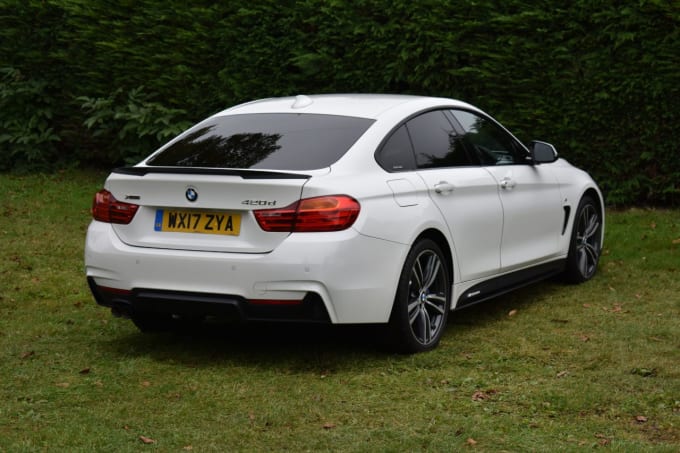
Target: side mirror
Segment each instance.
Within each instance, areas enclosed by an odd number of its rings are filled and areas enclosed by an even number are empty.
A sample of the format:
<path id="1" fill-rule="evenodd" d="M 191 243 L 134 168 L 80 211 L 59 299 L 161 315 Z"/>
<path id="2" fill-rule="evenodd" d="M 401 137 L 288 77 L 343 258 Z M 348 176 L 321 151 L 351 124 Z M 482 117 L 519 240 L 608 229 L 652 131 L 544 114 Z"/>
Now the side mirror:
<path id="1" fill-rule="evenodd" d="M 550 163 L 555 162 L 558 158 L 558 154 L 555 148 L 552 144 L 545 142 L 535 140 L 530 142 L 529 147 L 531 154 L 532 159 L 534 164 Z"/>

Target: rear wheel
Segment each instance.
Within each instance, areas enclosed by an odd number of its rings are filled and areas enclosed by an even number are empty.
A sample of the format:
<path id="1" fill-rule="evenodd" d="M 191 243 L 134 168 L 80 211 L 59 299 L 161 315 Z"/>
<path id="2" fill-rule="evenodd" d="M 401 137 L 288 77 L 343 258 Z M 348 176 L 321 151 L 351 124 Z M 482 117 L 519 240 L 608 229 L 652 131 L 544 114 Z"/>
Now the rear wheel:
<path id="1" fill-rule="evenodd" d="M 580 202 L 577 210 L 572 233 L 565 273 L 566 280 L 572 283 L 580 283 L 589 280 L 595 274 L 601 253 L 602 219 L 601 211 L 591 196 L 584 196 Z"/>
<path id="2" fill-rule="evenodd" d="M 390 320 L 389 328 L 395 345 L 400 351 L 410 353 L 427 351 L 437 346 L 444 331 L 449 310 L 450 288 L 450 276 L 445 258 L 439 246 L 433 240 L 425 239 L 415 244 L 408 255 L 401 274 Z"/>

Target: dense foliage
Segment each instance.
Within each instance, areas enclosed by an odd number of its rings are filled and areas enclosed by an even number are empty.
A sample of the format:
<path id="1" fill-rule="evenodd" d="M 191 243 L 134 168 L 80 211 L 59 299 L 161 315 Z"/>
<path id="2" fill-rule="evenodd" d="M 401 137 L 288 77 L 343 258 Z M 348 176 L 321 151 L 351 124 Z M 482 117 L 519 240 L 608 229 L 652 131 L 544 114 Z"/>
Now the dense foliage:
<path id="1" fill-rule="evenodd" d="M 227 106 L 255 98 L 303 93 L 344 92 L 399 92 L 460 98 L 488 110 L 524 140 L 539 138 L 553 142 L 564 157 L 592 172 L 605 191 L 610 203 L 680 203 L 680 127 L 680 2 L 657 0 L 615 1 L 574 0 L 567 9 L 553 2 L 512 0 L 443 1 L 307 0 L 208 1 L 146 0 L 111 2 L 100 0 L 0 0 L 0 169 L 46 169 L 78 163 L 108 166 L 138 159 L 189 124 Z"/>

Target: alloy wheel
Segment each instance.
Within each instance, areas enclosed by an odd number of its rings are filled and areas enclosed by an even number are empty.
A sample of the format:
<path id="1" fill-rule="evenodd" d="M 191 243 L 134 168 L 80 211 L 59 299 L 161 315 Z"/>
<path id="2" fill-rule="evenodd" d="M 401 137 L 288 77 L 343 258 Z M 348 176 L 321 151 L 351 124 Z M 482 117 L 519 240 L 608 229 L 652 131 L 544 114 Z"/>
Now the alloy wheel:
<path id="1" fill-rule="evenodd" d="M 577 225 L 576 238 L 576 243 L 577 265 L 579 271 L 585 279 L 590 278 L 595 272 L 598 262 L 601 249 L 600 238 L 601 224 L 599 215 L 594 205 L 588 204 L 583 207 L 580 213 Z"/>
<path id="2" fill-rule="evenodd" d="M 428 249 L 421 252 L 414 261 L 411 270 L 408 291 L 408 321 L 415 340 L 426 346 L 439 337 L 439 332 L 443 327 L 447 302 L 447 280 L 444 267 L 439 256 L 433 251 Z"/>

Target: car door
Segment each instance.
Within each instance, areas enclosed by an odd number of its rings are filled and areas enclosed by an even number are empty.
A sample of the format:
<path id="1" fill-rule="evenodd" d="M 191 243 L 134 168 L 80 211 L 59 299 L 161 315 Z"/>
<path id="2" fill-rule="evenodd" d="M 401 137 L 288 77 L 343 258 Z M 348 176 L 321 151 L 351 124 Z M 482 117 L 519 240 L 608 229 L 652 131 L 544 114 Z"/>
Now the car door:
<path id="1" fill-rule="evenodd" d="M 485 169 L 495 179 L 503 208 L 503 228 L 501 248 L 501 270 L 506 271 L 547 260 L 558 255 L 558 242 L 563 223 L 563 213 L 559 183 L 550 168 L 550 164 L 533 165 L 529 158 L 528 151 L 516 139 L 493 120 L 464 110 L 450 111 L 466 133 L 463 140 L 468 149 L 477 154 Z"/>
<path id="2" fill-rule="evenodd" d="M 424 113 L 409 120 L 405 125 L 412 144 L 415 157 L 416 172 L 426 184 L 429 195 L 444 217 L 453 240 L 459 274 L 462 282 L 495 274 L 500 268 L 500 251 L 503 217 L 496 181 L 491 174 L 482 168 L 471 153 L 463 145 L 451 122 L 442 109 Z"/>

